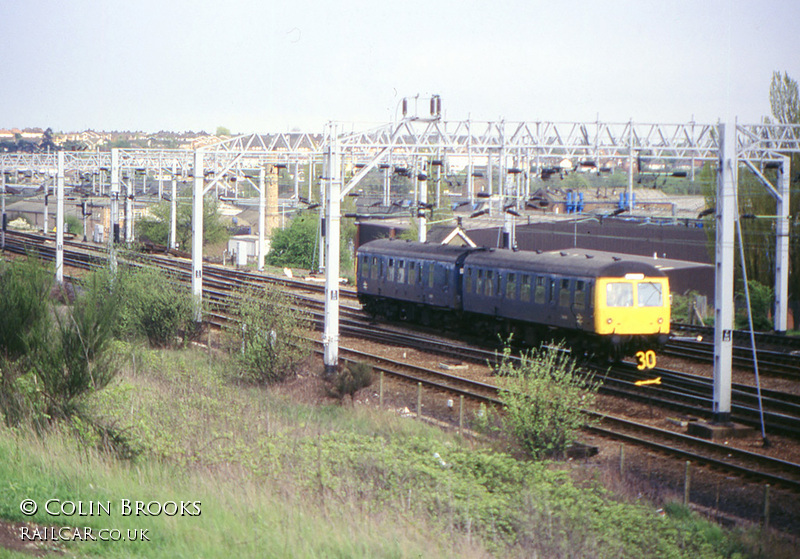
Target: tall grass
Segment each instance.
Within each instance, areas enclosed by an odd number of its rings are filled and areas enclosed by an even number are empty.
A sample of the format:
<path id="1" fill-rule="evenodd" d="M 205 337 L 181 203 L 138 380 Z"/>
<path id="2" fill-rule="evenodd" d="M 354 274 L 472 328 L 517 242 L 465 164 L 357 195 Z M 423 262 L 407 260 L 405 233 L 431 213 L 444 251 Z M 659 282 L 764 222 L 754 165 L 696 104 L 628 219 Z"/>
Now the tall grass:
<path id="1" fill-rule="evenodd" d="M 484 448 L 415 422 L 366 408 L 347 409 L 337 405 L 300 405 L 263 387 L 228 382 L 223 365 L 202 352 L 150 351 L 136 355 L 136 371 L 131 366 L 121 380 L 97 395 L 94 411 L 115 424 L 145 451 L 132 470 L 118 472 L 120 479 L 134 472 L 166 469 L 175 481 L 195 480 L 203 497 L 243 516 L 241 538 L 247 537 L 251 517 L 257 517 L 272 556 L 483 556 L 488 553 L 504 556 L 581 557 L 735 557 L 735 544 L 718 549 L 717 536 L 692 520 L 659 516 L 652 508 L 619 502 L 597 485 L 576 486 L 566 472 L 551 470 L 546 462 L 534 463 Z M 193 524 L 170 520 L 183 535 L 162 545 L 188 554 L 198 537 L 211 547 L 219 530 L 197 535 Z M 143 478 L 142 486 L 152 486 L 154 498 L 161 494 L 158 483 Z M 278 515 L 261 509 L 279 508 Z M 224 517 L 218 521 L 232 532 Z"/>
<path id="2" fill-rule="evenodd" d="M 0 432 L 0 490 L 0 516 L 16 520 L 29 520 L 44 526 L 58 525 L 90 527 L 96 535 L 100 529 L 145 530 L 150 541 L 76 542 L 62 543 L 57 547 L 80 556 L 127 557 L 219 557 L 233 555 L 240 557 L 417 557 L 432 553 L 444 556 L 449 553 L 428 541 L 426 535 L 415 531 L 413 526 L 382 519 L 372 519 L 361 515 L 356 523 L 333 506 L 325 508 L 309 506 L 295 495 L 243 475 L 235 469 L 200 468 L 189 471 L 167 463 L 151 461 L 133 466 L 118 462 L 96 453 L 77 449 L 67 435 L 52 432 L 43 439 L 36 440 L 4 430 Z M 200 516 L 123 516 L 122 499 L 145 501 L 191 501 L 200 503 Z M 51 517 L 41 510 L 48 499 L 78 502 L 110 502 L 110 516 Z M 22 499 L 32 499 L 40 505 L 40 511 L 33 517 L 24 517 L 18 507 Z"/>

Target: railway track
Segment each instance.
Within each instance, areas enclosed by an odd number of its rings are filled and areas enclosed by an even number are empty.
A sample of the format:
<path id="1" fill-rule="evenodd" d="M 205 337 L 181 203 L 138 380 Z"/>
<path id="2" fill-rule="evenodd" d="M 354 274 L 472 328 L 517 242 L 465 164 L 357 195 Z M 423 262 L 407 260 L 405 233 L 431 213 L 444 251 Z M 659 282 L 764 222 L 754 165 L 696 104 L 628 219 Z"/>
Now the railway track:
<path id="1" fill-rule="evenodd" d="M 649 425 L 603 415 L 600 426 L 594 429 L 605 436 L 631 441 L 639 437 L 639 443 L 665 452 L 752 478 L 780 484 L 795 490 L 800 490 L 800 465 L 773 459 L 763 455 L 734 451 L 729 447 L 655 428 Z M 399 329 L 378 327 L 373 324 L 365 324 L 364 316 L 357 307 L 344 307 L 342 314 L 341 335 L 350 335 L 394 346 L 416 347 L 422 351 L 440 353 L 450 359 L 455 357 L 481 363 L 492 362 L 496 357 L 496 352 L 473 348 L 447 340 L 438 340 Z M 444 391 L 489 404 L 498 405 L 497 387 L 486 383 L 473 381 L 432 369 L 404 364 L 388 363 L 386 359 L 345 348 L 339 349 L 362 360 L 378 361 L 383 359 L 384 365 L 377 364 L 385 373 L 407 382 L 420 383 L 434 390 Z M 260 274 L 233 271 L 205 264 L 204 273 L 209 295 L 222 304 L 234 289 L 247 286 L 262 287 L 273 279 Z M 86 269 L 103 264 L 107 257 L 101 249 L 92 251 L 67 249 L 65 253 L 65 264 Z M 311 308 L 319 326 L 322 303 L 319 294 L 323 287 L 295 280 L 279 278 L 283 286 L 310 292 L 309 296 L 303 298 L 303 304 Z M 190 262 L 159 257 L 151 260 L 156 265 L 179 271 L 184 279 L 189 280 Z M 20 242 L 9 236 L 6 249 L 23 253 L 32 246 L 38 246 L 30 240 Z M 39 242 L 38 251 L 42 258 L 53 257 L 54 249 Z M 656 442 L 660 438 L 670 437 L 673 442 Z M 675 400 L 688 397 L 684 393 L 676 395 Z M 633 384 L 631 380 L 622 380 L 617 382 Z M 735 463 L 731 458 L 734 452 L 737 456 Z M 638 431 L 638 435 L 630 434 L 632 429 Z M 219 316 L 216 320 L 223 321 L 225 316 Z M 646 440 L 642 433 L 648 433 Z"/>
<path id="2" fill-rule="evenodd" d="M 800 352 L 800 337 L 764 332 L 755 332 L 754 335 L 758 350 L 774 350 L 778 348 L 784 349 L 788 352 L 796 351 Z M 713 339 L 714 333 L 714 328 L 712 327 L 673 322 L 670 330 L 692 336 L 700 335 L 704 340 Z M 751 344 L 749 331 L 743 331 L 735 330 L 733 333 L 733 340 L 735 345 L 741 347 L 750 347 Z"/>
<path id="3" fill-rule="evenodd" d="M 601 393 L 636 401 L 673 410 L 682 416 L 692 419 L 711 418 L 713 383 L 709 378 L 663 369 L 656 369 L 645 372 L 639 371 L 633 364 L 619 363 L 609 366 L 589 365 L 602 380 Z M 496 363 L 497 351 L 478 348 L 456 342 L 392 328 L 367 326 L 357 321 L 342 325 L 342 333 L 361 339 L 394 346 L 412 347 L 424 351 L 479 364 Z M 766 430 L 772 434 L 784 434 L 800 440 L 800 397 L 779 391 L 762 390 Z M 732 392 L 732 419 L 746 425 L 760 428 L 760 415 L 754 386 L 734 384 Z M 660 377 L 660 384 L 639 386 L 635 382 Z M 321 316 L 316 319 L 321 328 Z"/>
<path id="4" fill-rule="evenodd" d="M 760 454 L 737 449 L 726 445 L 662 429 L 643 423 L 592 411 L 584 410 L 586 416 L 594 421 L 586 428 L 591 432 L 612 439 L 640 446 L 745 478 L 749 480 L 774 484 L 800 493 L 800 465 Z M 406 383 L 419 383 L 429 389 L 492 406 L 502 406 L 498 386 L 449 374 L 438 370 L 388 359 L 381 356 L 346 348 L 340 348 L 349 358 L 371 363 L 376 370 Z"/>
<path id="5" fill-rule="evenodd" d="M 800 353 L 793 353 L 798 350 L 786 350 L 778 351 L 773 349 L 757 348 L 758 365 L 760 374 L 768 375 L 795 380 L 800 380 Z M 672 341 L 662 350 L 662 354 L 683 358 L 689 358 L 706 363 L 713 363 L 714 351 L 714 346 L 712 342 L 704 341 Z M 752 349 L 748 347 L 734 346 L 732 360 L 735 367 L 750 371 L 754 370 Z"/>

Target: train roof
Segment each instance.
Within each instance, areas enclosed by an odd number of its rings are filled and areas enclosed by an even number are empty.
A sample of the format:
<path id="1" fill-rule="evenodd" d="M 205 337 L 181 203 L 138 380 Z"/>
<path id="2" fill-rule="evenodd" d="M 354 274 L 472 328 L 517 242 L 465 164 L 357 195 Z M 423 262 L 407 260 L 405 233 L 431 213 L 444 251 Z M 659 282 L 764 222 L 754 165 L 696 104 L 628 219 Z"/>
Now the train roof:
<path id="1" fill-rule="evenodd" d="M 650 277 L 662 277 L 666 274 L 657 267 L 638 258 L 620 254 L 573 249 L 540 253 L 527 251 L 516 251 L 500 249 L 492 249 L 488 251 L 470 254 L 465 261 L 465 265 L 500 267 L 514 270 L 588 277 L 622 277 L 630 273 L 640 273 Z"/>
<path id="2" fill-rule="evenodd" d="M 453 262 L 467 253 L 486 249 L 478 249 L 467 246 L 456 246 L 433 243 L 422 243 L 414 241 L 395 239 L 378 239 L 364 244 L 359 247 L 359 252 L 377 252 L 388 256 L 412 258 L 416 257 L 439 261 Z"/>

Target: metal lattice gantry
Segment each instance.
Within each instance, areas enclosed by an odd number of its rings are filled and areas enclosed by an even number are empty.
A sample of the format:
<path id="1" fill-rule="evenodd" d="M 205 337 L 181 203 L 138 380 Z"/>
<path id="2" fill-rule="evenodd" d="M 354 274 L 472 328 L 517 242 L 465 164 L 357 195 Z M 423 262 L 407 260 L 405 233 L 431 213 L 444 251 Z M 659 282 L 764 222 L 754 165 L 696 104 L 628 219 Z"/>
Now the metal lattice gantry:
<path id="1" fill-rule="evenodd" d="M 63 210 L 63 185 L 77 174 L 91 173 L 108 179 L 113 223 L 118 223 L 118 206 L 122 185 L 125 189 L 126 240 L 133 240 L 132 208 L 137 172 L 172 176 L 173 186 L 177 176 L 193 181 L 192 289 L 198 303 L 196 315 L 199 320 L 202 294 L 202 198 L 210 189 L 224 185 L 227 177 L 247 177 L 269 165 L 308 165 L 309 189 L 316 164 L 323 167 L 323 207 L 327 222 L 325 244 L 326 277 L 325 366 L 338 364 L 338 242 L 340 201 L 376 166 L 382 167 L 387 200 L 391 166 L 405 166 L 417 176 L 415 202 L 425 202 L 424 173 L 416 174 L 430 162 L 458 161 L 469 169 L 480 164 L 487 169 L 489 194 L 530 193 L 534 172 L 567 159 L 577 163 L 590 162 L 595 166 L 627 164 L 630 174 L 634 158 L 640 161 L 658 160 L 716 162 L 718 168 L 716 222 L 717 226 L 714 412 L 724 419 L 730 412 L 730 377 L 733 286 L 734 226 L 738 217 L 735 202 L 738 164 L 747 164 L 777 201 L 776 230 L 776 330 L 786 329 L 788 266 L 789 155 L 800 153 L 800 126 L 773 124 L 704 124 L 693 122 L 683 124 L 521 121 L 447 121 L 432 113 L 430 118 L 409 117 L 362 132 L 344 133 L 333 123 L 320 135 L 297 133 L 266 135 L 244 135 L 193 150 L 114 149 L 109 152 L 60 152 L 56 154 L 0 154 L 0 178 L 4 203 L 6 172 L 21 171 L 38 175 L 46 188 L 54 188 Z M 778 166 L 778 181 L 773 186 L 761 171 L 765 163 Z M 474 195 L 473 173 L 468 171 L 468 192 Z M 491 183 L 495 168 L 502 184 Z M 263 193 L 263 178 L 258 185 Z"/>
<path id="2" fill-rule="evenodd" d="M 325 139 L 327 219 L 338 226 L 338 202 L 355 187 L 366 174 L 384 161 L 398 161 L 411 166 L 413 176 L 426 158 L 460 157 L 467 160 L 468 177 L 472 176 L 472 165 L 481 162 L 491 171 L 493 163 L 498 166 L 500 179 L 513 168 L 538 169 L 565 159 L 591 160 L 594 166 L 600 166 L 602 161 L 618 163 L 628 160 L 630 190 L 632 186 L 632 158 L 717 162 L 715 341 L 714 376 L 714 414 L 721 421 L 727 421 L 730 412 L 733 312 L 734 232 L 739 213 L 735 201 L 738 167 L 740 162 L 757 171 L 766 161 L 779 164 L 778 185 L 773 187 L 762 173 L 756 173 L 777 202 L 776 283 L 776 329 L 785 331 L 788 293 L 788 239 L 790 154 L 800 153 L 800 125 L 761 124 L 750 125 L 733 122 L 713 125 L 696 123 L 678 124 L 515 122 L 450 122 L 433 115 L 429 118 L 408 118 L 360 133 L 338 134 L 336 126 L 328 126 Z M 326 317 L 324 335 L 326 367 L 335 367 L 338 362 L 338 260 L 328 255 L 326 269 Z M 345 185 L 338 162 L 348 159 L 359 163 L 360 169 Z M 328 237 L 326 246 L 338 246 L 338 238 Z M 497 193 L 502 195 L 505 185 L 498 184 Z M 490 177 L 489 195 L 493 189 Z M 472 195 L 472 183 L 467 188 Z"/>

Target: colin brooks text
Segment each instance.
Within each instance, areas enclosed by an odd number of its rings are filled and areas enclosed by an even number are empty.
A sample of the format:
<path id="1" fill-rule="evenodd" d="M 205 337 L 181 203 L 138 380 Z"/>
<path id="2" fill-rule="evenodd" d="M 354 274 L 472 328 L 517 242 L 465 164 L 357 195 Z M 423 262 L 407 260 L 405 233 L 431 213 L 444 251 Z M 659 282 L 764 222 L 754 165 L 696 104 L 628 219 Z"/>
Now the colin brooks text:
<path id="1" fill-rule="evenodd" d="M 124 516 L 201 516 L 201 501 L 142 501 L 122 499 L 118 502 L 114 501 L 75 501 L 55 499 L 50 499 L 41 504 L 31 499 L 26 499 L 20 503 L 20 509 L 27 516 L 31 516 L 40 510 L 50 516 L 110 516 L 117 514 Z"/>

